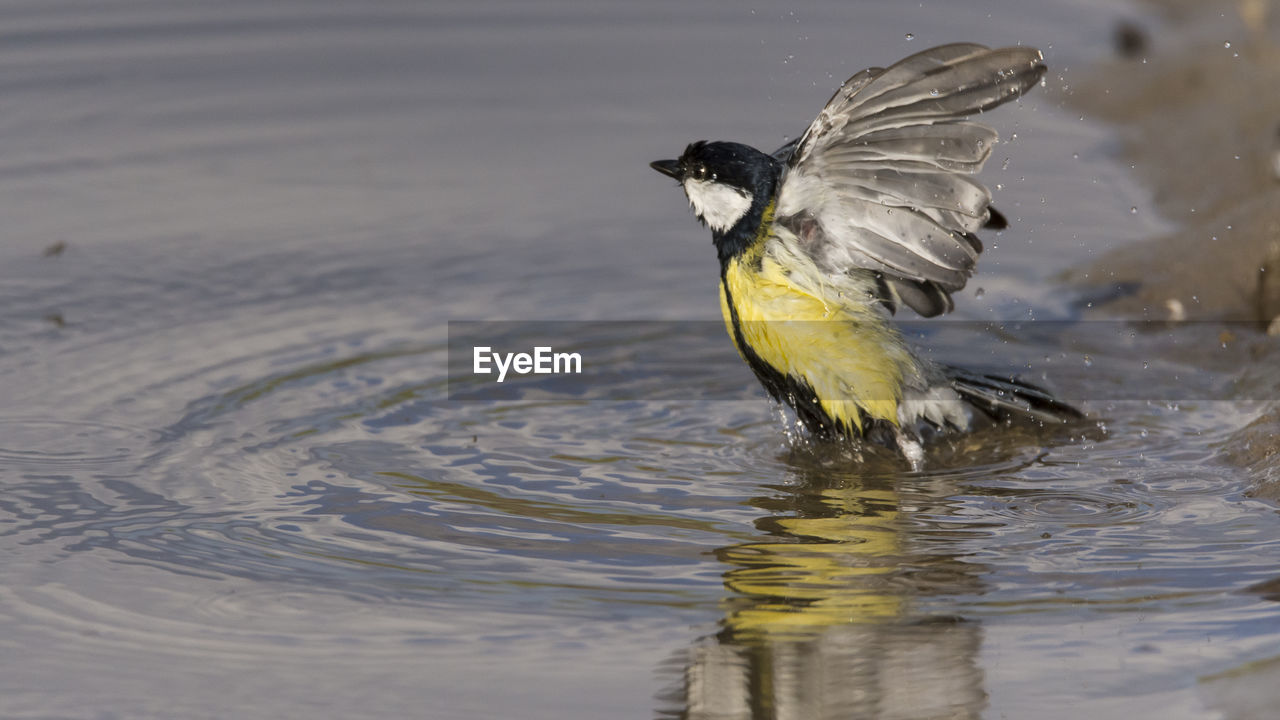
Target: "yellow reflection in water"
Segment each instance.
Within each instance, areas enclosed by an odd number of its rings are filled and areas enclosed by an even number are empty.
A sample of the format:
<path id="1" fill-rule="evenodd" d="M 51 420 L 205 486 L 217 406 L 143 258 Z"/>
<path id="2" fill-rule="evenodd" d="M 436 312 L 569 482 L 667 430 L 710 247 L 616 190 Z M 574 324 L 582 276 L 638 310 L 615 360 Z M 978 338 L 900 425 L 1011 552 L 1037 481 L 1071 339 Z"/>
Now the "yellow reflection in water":
<path id="1" fill-rule="evenodd" d="M 794 634 L 830 625 L 863 622 L 881 622 L 901 615 L 903 598 L 884 581 L 896 569 L 895 559 L 900 555 L 896 491 L 889 489 L 871 489 L 855 486 L 819 490 L 819 504 L 834 514 L 824 517 L 791 517 L 774 520 L 776 539 L 726 548 L 718 554 L 721 560 L 735 567 L 725 574 L 726 587 L 755 601 L 731 614 L 726 623 L 737 633 Z"/>
<path id="2" fill-rule="evenodd" d="M 975 622 L 932 616 L 915 608 L 915 598 L 941 590 L 934 580 L 917 580 L 921 568 L 934 569 L 969 592 L 979 584 L 980 567 L 940 554 L 925 555 L 910 537 L 914 524 L 906 522 L 921 506 L 945 512 L 944 495 L 917 496 L 905 504 L 895 481 L 867 481 L 854 477 L 832 478 L 829 473 L 802 473 L 800 482 L 789 486 L 789 497 L 761 499 L 760 505 L 783 510 L 757 521 L 766 538 L 721 549 L 717 557 L 726 564 L 725 585 L 732 592 L 721 632 L 696 642 L 684 659 L 684 675 L 673 715 L 690 720 L 758 720 L 762 718 L 979 718 L 987 700 L 978 659 L 982 627 Z"/>

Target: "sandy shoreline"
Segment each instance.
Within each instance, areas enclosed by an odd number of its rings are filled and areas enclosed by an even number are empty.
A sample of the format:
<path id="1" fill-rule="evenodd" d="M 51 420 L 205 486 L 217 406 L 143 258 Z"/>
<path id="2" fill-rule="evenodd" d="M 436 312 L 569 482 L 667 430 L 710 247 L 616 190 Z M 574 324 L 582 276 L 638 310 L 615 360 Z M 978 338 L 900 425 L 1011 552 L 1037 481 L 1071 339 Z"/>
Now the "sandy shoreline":
<path id="1" fill-rule="evenodd" d="M 1119 126 L 1123 140 L 1121 154 L 1138 178 L 1151 189 L 1156 208 L 1150 208 L 1181 228 L 1170 234 L 1133 241 L 1067 273 L 1067 280 L 1109 301 L 1094 304 L 1092 316 L 1138 320 L 1225 321 L 1221 344 L 1207 341 L 1201 348 L 1171 348 L 1181 362 L 1221 364 L 1224 348 L 1245 375 L 1257 379 L 1260 369 L 1280 367 L 1280 168 L 1280 45 L 1276 42 L 1280 11 L 1265 0 L 1208 3 L 1185 0 L 1148 0 L 1158 14 L 1153 28 L 1136 25 L 1117 35 L 1116 57 L 1102 61 L 1076 78 L 1069 102 L 1085 113 Z M 1264 401 L 1259 417 L 1232 437 L 1223 449 L 1224 461 L 1249 468 L 1258 481 L 1253 493 L 1280 500 L 1280 383 L 1272 379 L 1253 387 L 1250 399 Z"/>
<path id="2" fill-rule="evenodd" d="M 1072 281 L 1094 285 L 1136 283 L 1137 291 L 1110 303 L 1105 311 L 1114 315 L 1155 319 L 1221 319 L 1269 323 L 1280 311 L 1280 181 L 1274 164 L 1280 141 L 1280 51 L 1268 26 L 1247 28 L 1234 3 L 1198 3 L 1198 12 L 1180 0 L 1166 0 L 1168 27 L 1147 32 L 1146 49 L 1129 57 L 1106 60 L 1077 78 L 1070 101 L 1086 113 L 1120 126 L 1124 140 L 1124 156 L 1137 176 L 1152 189 L 1156 208 L 1139 208 L 1139 212 L 1155 211 L 1183 228 L 1174 234 L 1132 243 L 1070 273 Z"/>

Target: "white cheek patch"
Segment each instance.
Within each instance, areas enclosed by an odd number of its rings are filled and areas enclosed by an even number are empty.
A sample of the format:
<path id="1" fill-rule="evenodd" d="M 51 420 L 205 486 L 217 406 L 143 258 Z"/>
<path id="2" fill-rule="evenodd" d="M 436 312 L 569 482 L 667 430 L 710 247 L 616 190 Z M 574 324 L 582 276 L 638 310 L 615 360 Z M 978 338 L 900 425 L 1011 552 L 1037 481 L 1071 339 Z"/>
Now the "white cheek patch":
<path id="1" fill-rule="evenodd" d="M 729 229 L 743 217 L 750 207 L 752 199 L 748 192 L 726 184 L 711 181 L 686 179 L 683 184 L 685 191 L 696 214 L 714 230 L 722 232 Z"/>

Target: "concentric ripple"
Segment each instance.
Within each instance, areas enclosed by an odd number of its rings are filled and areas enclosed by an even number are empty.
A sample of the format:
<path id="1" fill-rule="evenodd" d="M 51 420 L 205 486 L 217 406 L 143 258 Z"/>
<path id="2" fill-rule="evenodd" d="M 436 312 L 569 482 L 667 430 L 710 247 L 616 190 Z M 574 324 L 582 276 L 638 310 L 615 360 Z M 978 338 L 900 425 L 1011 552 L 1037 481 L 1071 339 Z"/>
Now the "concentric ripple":
<path id="1" fill-rule="evenodd" d="M 70 471 L 78 469 L 107 469 L 113 466 L 137 461 L 139 454 L 146 450 L 154 438 L 154 433 L 138 429 L 87 421 L 74 421 L 46 418 L 0 418 L 0 468 L 22 471 Z"/>

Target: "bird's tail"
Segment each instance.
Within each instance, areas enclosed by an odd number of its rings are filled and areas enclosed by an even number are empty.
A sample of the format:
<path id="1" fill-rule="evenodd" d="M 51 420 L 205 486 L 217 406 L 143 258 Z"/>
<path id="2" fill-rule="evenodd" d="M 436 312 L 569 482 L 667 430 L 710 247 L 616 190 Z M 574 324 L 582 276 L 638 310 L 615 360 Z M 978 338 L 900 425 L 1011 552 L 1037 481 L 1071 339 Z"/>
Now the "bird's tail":
<path id="1" fill-rule="evenodd" d="M 947 367 L 946 371 L 956 392 L 970 405 L 997 421 L 1026 419 L 1047 423 L 1060 423 L 1083 418 L 1084 414 L 1074 407 L 1056 398 L 1046 389 L 1010 376 L 983 374 L 959 368 Z"/>

